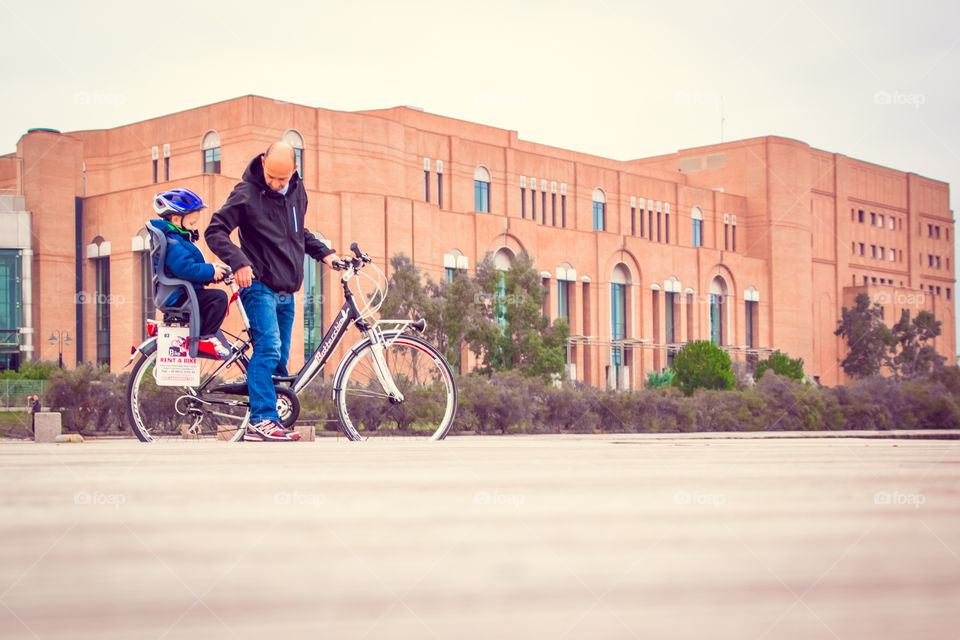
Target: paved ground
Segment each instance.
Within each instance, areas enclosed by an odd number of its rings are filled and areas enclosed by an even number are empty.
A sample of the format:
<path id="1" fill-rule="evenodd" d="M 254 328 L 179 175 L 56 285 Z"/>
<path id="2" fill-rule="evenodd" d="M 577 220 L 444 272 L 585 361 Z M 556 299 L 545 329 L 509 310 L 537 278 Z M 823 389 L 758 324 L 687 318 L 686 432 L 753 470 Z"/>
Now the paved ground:
<path id="1" fill-rule="evenodd" d="M 174 443 L 151 447 L 128 440 L 67 445 L 0 443 L 0 638 L 111 639 L 154 638 L 413 638 L 654 638 L 807 639 L 824 638 L 956 638 L 960 633 L 960 449 L 958 441 L 835 439 L 709 439 L 656 436 L 462 437 L 435 444 L 392 440 L 353 443 L 335 439 L 293 444 Z"/>

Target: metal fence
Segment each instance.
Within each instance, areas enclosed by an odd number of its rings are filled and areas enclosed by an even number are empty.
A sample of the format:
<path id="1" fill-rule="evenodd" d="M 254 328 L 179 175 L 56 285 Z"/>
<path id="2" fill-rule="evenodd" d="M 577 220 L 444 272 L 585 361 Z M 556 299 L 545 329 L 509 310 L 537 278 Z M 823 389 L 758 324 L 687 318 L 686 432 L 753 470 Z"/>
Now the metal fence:
<path id="1" fill-rule="evenodd" d="M 27 409 L 27 396 L 40 395 L 42 401 L 44 391 L 48 382 L 44 380 L 2 379 L 0 382 L 0 406 Z"/>

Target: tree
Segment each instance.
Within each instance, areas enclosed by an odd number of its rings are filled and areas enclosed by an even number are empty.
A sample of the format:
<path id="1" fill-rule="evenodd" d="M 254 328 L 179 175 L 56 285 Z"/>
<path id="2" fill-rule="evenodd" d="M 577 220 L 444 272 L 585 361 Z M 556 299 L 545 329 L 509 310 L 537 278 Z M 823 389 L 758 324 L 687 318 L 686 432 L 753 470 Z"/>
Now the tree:
<path id="1" fill-rule="evenodd" d="M 716 389 L 720 390 L 731 389 L 735 386 L 735 380 L 729 355 L 711 342 L 707 341 L 695 341 L 687 344 L 676 354 L 672 367 L 675 373 L 674 383 L 685 395 L 690 396 L 696 388 Z"/>
<path id="2" fill-rule="evenodd" d="M 541 311 L 546 292 L 527 252 L 523 251 L 514 258 L 509 270 L 503 271 L 496 269 L 492 254 L 488 254 L 484 261 L 477 266 L 476 279 L 482 294 L 478 300 L 487 317 L 495 321 L 494 330 L 486 330 L 479 336 L 484 356 L 484 370 L 516 370 L 528 377 L 539 376 L 546 378 L 562 374 L 564 367 L 564 353 L 569 331 L 566 321 L 559 319 L 552 324 Z"/>
<path id="3" fill-rule="evenodd" d="M 893 327 L 891 332 L 896 341 L 893 348 L 894 354 L 892 358 L 894 377 L 899 378 L 909 378 L 931 373 L 943 366 L 946 359 L 937 353 L 932 341 L 941 334 L 941 322 L 936 320 L 931 312 L 922 309 L 911 322 L 909 310 L 903 309 L 899 320 Z"/>
<path id="4" fill-rule="evenodd" d="M 803 358 L 791 359 L 787 354 L 783 354 L 778 350 L 768 358 L 758 364 L 755 375 L 755 379 L 759 381 L 768 369 L 775 373 L 796 380 L 802 380 L 804 375 L 803 370 Z"/>
<path id="5" fill-rule="evenodd" d="M 941 334 L 941 322 L 936 320 L 934 314 L 925 310 L 921 311 L 911 320 L 910 310 L 903 310 L 899 321 L 889 328 L 883 323 L 882 308 L 878 303 L 871 304 L 866 292 L 856 296 L 854 309 L 843 308 L 842 317 L 835 335 L 843 336 L 847 342 L 849 350 L 842 363 L 845 372 L 852 377 L 859 378 L 874 376 L 886 369 L 897 379 L 914 377 L 935 371 L 943 365 L 946 359 L 938 354 L 932 341 Z"/>
<path id="6" fill-rule="evenodd" d="M 468 344 L 474 352 L 479 354 L 487 335 L 497 332 L 497 327 L 476 302 L 482 295 L 477 282 L 458 270 L 454 273 L 453 282 L 442 281 L 436 284 L 429 275 L 422 274 L 405 255 L 399 254 L 390 259 L 392 274 L 388 283 L 388 291 L 380 312 L 383 318 L 399 318 L 422 319 L 426 320 L 425 338 L 437 347 L 455 370 L 459 370 L 461 363 L 461 345 Z"/>
<path id="7" fill-rule="evenodd" d="M 846 341 L 849 349 L 841 364 L 846 374 L 854 378 L 875 376 L 888 362 L 889 349 L 895 345 L 896 339 L 884 324 L 882 318 L 882 307 L 877 302 L 871 305 L 869 296 L 865 293 L 859 293 L 855 299 L 855 306 L 851 309 L 844 307 L 835 335 L 843 337 Z"/>

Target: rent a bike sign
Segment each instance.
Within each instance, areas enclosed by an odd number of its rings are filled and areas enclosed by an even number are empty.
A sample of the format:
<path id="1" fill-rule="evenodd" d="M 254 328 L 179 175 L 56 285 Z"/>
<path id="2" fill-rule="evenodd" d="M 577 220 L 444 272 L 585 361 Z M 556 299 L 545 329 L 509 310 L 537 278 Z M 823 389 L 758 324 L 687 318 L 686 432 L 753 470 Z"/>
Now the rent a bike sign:
<path id="1" fill-rule="evenodd" d="M 198 358 L 189 358 L 189 327 L 171 326 L 159 326 L 156 374 L 156 383 L 161 386 L 195 386 L 199 384 L 200 366 Z"/>

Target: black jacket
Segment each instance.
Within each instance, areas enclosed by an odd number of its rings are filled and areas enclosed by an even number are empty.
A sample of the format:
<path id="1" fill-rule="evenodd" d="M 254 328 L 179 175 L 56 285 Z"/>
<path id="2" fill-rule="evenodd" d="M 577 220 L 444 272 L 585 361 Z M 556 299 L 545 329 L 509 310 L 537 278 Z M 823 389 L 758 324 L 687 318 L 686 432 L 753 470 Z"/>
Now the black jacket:
<path id="1" fill-rule="evenodd" d="M 236 185 L 221 209 L 215 213 L 204 234 L 205 240 L 212 251 L 235 271 L 251 265 L 255 277 L 275 292 L 293 293 L 301 288 L 303 277 L 303 262 L 305 253 L 318 260 L 334 252 L 303 226 L 307 207 L 307 195 L 297 172 L 291 177 L 286 195 L 270 190 L 263 178 L 262 154 L 252 160 L 243 174 L 242 181 Z M 230 232 L 239 227 L 240 248 L 230 241 Z"/>

